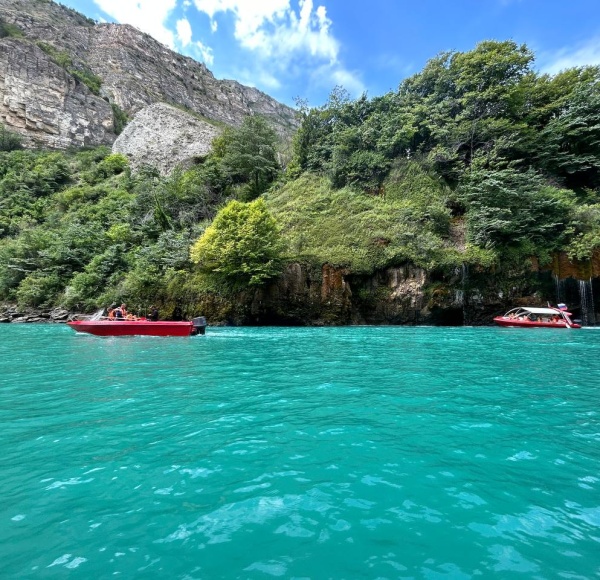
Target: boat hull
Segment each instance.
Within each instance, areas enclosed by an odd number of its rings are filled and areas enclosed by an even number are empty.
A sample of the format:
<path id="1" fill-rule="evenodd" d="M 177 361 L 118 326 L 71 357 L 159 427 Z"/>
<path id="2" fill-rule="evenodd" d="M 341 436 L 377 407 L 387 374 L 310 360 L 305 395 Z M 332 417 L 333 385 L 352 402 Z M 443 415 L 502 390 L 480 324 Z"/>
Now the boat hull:
<path id="1" fill-rule="evenodd" d="M 556 322 L 546 322 L 526 320 L 522 320 L 507 318 L 502 316 L 498 316 L 493 319 L 496 324 L 506 327 L 514 327 L 531 328 L 535 327 L 540 328 L 552 328 L 556 329 L 563 328 L 581 328 L 581 324 L 573 323 L 568 326 L 564 320 L 560 320 Z"/>
<path id="2" fill-rule="evenodd" d="M 71 328 L 77 332 L 90 334 L 98 336 L 154 336 L 173 337 L 190 336 L 194 330 L 194 326 L 192 322 L 184 321 L 149 321 L 145 320 L 133 321 L 117 321 L 107 320 L 87 321 L 84 320 L 80 321 L 72 321 L 67 323 Z"/>

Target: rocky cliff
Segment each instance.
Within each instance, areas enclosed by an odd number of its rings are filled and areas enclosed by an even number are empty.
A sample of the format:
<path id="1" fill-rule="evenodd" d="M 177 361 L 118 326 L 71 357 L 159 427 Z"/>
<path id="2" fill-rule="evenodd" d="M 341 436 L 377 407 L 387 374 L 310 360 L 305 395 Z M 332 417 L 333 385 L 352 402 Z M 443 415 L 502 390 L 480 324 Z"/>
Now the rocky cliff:
<path id="1" fill-rule="evenodd" d="M 27 144 L 61 148 L 72 146 L 110 144 L 117 138 L 113 126 L 113 104 L 132 118 L 144 107 L 161 102 L 176 104 L 211 120 L 238 126 L 246 115 L 260 114 L 269 120 L 280 135 L 289 135 L 296 125 L 294 111 L 258 90 L 230 80 L 217 80 L 203 64 L 176 53 L 130 25 L 98 24 L 67 8 L 48 0 L 0 0 L 0 19 L 5 25 L 4 38 L 0 38 L 0 122 L 23 136 Z"/>
<path id="2" fill-rule="evenodd" d="M 113 145 L 113 152 L 121 153 L 127 156 L 134 171 L 144 164 L 154 166 L 163 174 L 168 174 L 174 167 L 190 165 L 197 159 L 208 154 L 213 138 L 220 133 L 220 129 L 214 125 L 164 103 L 156 103 L 141 110 L 118 137 Z"/>
<path id="3" fill-rule="evenodd" d="M 45 53 L 33 44 L 15 39 L 1 39 L 0 44 L 0 121 L 11 130 L 22 135 L 25 145 L 55 148 L 66 148 L 70 146 L 93 146 L 103 144 L 111 144 L 116 136 L 113 130 L 113 111 L 106 101 L 90 92 L 88 88 L 50 60 Z"/>
<path id="4" fill-rule="evenodd" d="M 364 324 L 389 325 L 490 325 L 493 317 L 515 306 L 533 305 L 542 306 L 551 303 L 566 302 L 576 318 L 588 326 L 598 323 L 593 296 L 600 295 L 600 276 L 584 280 L 579 277 L 586 264 L 569 261 L 565 254 L 557 254 L 552 263 L 541 269 L 535 264 L 533 269 L 514 271 L 469 270 L 466 266 L 444 274 L 425 270 L 410 264 L 383 270 L 367 276 L 360 276 L 328 264 L 317 268 L 298 263 L 289 264 L 279 278 L 263 288 L 245 291 L 233 297 L 204 294 L 184 297 L 178 305 L 189 318 L 201 311 L 214 324 L 251 325 L 341 325 Z M 166 317 L 176 304 L 167 304 L 162 306 Z M 593 262 L 600 265 L 600 252 L 596 252 Z M 562 269 L 559 275 L 556 269 L 559 265 Z"/>

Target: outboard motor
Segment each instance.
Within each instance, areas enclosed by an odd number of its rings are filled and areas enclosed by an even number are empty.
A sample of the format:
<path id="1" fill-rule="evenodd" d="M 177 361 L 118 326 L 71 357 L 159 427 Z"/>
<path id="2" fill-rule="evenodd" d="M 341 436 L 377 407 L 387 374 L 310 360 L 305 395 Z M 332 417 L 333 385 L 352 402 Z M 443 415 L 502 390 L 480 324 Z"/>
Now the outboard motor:
<path id="1" fill-rule="evenodd" d="M 199 334 L 204 335 L 207 324 L 206 319 L 203 315 L 199 317 L 196 317 L 192 319 L 193 326 L 191 334 L 194 336 Z"/>

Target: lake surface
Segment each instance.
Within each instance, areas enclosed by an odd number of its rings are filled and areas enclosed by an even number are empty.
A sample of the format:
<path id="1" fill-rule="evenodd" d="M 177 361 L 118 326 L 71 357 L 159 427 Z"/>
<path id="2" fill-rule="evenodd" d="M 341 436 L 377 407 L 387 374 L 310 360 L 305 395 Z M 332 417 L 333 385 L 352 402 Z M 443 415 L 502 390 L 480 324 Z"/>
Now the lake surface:
<path id="1" fill-rule="evenodd" d="M 187 338 L 102 338 L 80 335 L 63 325 L 1 325 L 0 338 L 0 578 L 9 578 L 288 578 L 598 578 L 600 566 L 600 330 L 396 327 L 298 328 L 207 328 L 207 336 Z"/>

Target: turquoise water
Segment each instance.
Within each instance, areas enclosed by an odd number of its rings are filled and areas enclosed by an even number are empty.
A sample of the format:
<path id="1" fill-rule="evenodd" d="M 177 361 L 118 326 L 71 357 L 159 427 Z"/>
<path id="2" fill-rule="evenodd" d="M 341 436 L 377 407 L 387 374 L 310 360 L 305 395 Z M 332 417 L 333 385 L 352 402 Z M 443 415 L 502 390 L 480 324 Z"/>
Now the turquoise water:
<path id="1" fill-rule="evenodd" d="M 600 330 L 368 327 L 332 328 L 209 328 L 206 336 L 189 338 L 95 338 L 55 325 L 1 325 L 0 330 L 0 578 L 215 578 L 592 578 L 600 575 Z"/>

